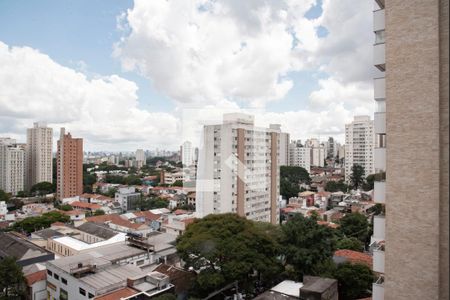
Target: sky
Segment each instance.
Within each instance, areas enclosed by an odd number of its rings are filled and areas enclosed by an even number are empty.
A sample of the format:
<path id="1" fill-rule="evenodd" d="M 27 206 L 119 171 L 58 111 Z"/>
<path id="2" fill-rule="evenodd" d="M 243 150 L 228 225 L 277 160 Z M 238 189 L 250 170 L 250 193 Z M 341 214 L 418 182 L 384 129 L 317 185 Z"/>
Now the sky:
<path id="1" fill-rule="evenodd" d="M 342 142 L 345 126 L 356 115 L 367 114 L 373 116 L 374 106 L 372 80 L 376 71 L 372 64 L 373 35 L 372 30 L 373 1 L 293 0 L 79 0 L 0 0 L 0 137 L 14 137 L 20 142 L 25 141 L 26 128 L 32 127 L 33 122 L 43 121 L 53 128 L 56 141 L 61 126 L 74 136 L 84 138 L 84 148 L 89 151 L 124 151 L 138 149 L 177 149 L 184 140 L 197 140 L 203 122 L 219 122 L 223 112 L 243 111 L 256 115 L 257 125 L 265 126 L 275 122 L 294 139 L 320 138 L 324 140 L 331 136 Z"/>

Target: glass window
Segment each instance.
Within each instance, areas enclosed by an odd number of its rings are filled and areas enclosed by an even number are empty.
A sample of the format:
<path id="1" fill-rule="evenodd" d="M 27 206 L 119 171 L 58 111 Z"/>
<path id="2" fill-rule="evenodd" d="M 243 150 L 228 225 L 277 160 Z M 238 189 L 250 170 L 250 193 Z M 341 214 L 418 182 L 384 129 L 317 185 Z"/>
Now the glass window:
<path id="1" fill-rule="evenodd" d="M 55 273 L 54 274 L 54 278 L 57 280 L 59 280 L 59 275 Z"/>
<path id="2" fill-rule="evenodd" d="M 61 281 L 63 284 L 67 284 L 67 280 L 65 278 L 61 277 Z"/>
<path id="3" fill-rule="evenodd" d="M 80 286 L 79 291 L 79 293 L 84 296 L 86 296 L 86 291 L 82 288 Z"/>
<path id="4" fill-rule="evenodd" d="M 63 300 L 68 300 L 68 292 L 65 290 L 61 288 L 60 289 L 60 298 L 58 299 Z"/>
<path id="5" fill-rule="evenodd" d="M 53 275 L 52 271 L 47 269 L 47 273 L 50 277 L 51 276 Z"/>

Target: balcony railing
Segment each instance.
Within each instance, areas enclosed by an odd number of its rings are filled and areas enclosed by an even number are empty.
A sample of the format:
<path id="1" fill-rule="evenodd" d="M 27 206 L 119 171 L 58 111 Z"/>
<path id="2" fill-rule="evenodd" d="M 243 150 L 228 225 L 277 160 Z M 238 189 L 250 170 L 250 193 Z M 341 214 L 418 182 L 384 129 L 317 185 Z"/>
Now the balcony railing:
<path id="1" fill-rule="evenodd" d="M 384 277 L 380 276 L 374 284 L 373 282 L 372 291 L 372 299 L 375 300 L 384 300 Z"/>
<path id="2" fill-rule="evenodd" d="M 375 148 L 374 151 L 374 166 L 375 170 L 386 170 L 386 148 Z"/>
<path id="3" fill-rule="evenodd" d="M 386 182 L 384 181 L 375 181 L 374 184 L 374 202 L 377 203 L 383 204 L 385 203 L 386 193 Z"/>
<path id="4" fill-rule="evenodd" d="M 376 215 L 373 220 L 374 224 L 373 225 L 373 236 L 374 240 L 378 242 L 381 241 L 385 240 L 385 216 L 383 215 Z"/>
<path id="5" fill-rule="evenodd" d="M 375 100 L 380 99 L 378 100 L 385 99 L 385 78 L 383 77 L 379 77 L 381 78 L 375 78 L 374 81 L 374 96 Z"/>
<path id="6" fill-rule="evenodd" d="M 373 251 L 373 271 L 376 272 L 380 273 L 384 273 L 385 260 L 385 256 L 384 245 L 380 245 L 378 248 Z"/>
<path id="7" fill-rule="evenodd" d="M 383 43 L 378 43 L 374 45 L 374 49 L 373 56 L 374 54 L 373 60 L 374 66 L 378 68 L 381 71 L 385 71 L 385 44 Z"/>
<path id="8" fill-rule="evenodd" d="M 386 132 L 386 113 L 384 112 L 375 112 L 374 117 L 374 124 L 375 134 L 385 134 Z"/>
<path id="9" fill-rule="evenodd" d="M 373 12 L 373 30 L 374 32 L 378 31 L 386 29 L 385 28 L 385 11 L 384 9 L 380 9 Z"/>

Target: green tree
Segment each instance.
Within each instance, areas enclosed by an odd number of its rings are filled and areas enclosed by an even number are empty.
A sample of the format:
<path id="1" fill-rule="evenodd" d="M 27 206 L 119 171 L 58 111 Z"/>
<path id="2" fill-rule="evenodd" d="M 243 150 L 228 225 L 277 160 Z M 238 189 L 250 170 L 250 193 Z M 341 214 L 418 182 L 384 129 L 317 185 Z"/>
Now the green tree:
<path id="1" fill-rule="evenodd" d="M 103 210 L 99 209 L 95 210 L 93 215 L 96 216 L 105 215 L 105 212 Z"/>
<path id="2" fill-rule="evenodd" d="M 289 166 L 280 166 L 280 194 L 288 199 L 292 197 L 296 197 L 300 191 L 300 187 L 299 187 L 301 183 L 309 184 L 312 181 L 307 170 L 301 167 Z"/>
<path id="3" fill-rule="evenodd" d="M 364 249 L 364 245 L 361 241 L 354 237 L 345 237 L 341 239 L 338 239 L 336 243 L 336 248 L 339 249 L 346 249 L 351 250 L 358 251 L 362 252 Z"/>
<path id="4" fill-rule="evenodd" d="M 182 180 L 179 180 L 175 181 L 172 185 L 172 186 L 177 187 L 182 187 L 183 185 L 183 181 Z"/>
<path id="5" fill-rule="evenodd" d="M 362 185 L 364 181 L 364 173 L 365 173 L 364 169 L 361 165 L 357 164 L 354 164 L 352 167 L 350 177 L 351 184 L 353 189 L 355 189 L 355 190 L 362 186 Z"/>
<path id="6" fill-rule="evenodd" d="M 371 174 L 367 176 L 364 183 L 363 183 L 362 187 L 364 191 L 369 191 L 374 189 L 375 174 Z"/>
<path id="7" fill-rule="evenodd" d="M 40 216 L 35 216 L 26 218 L 14 224 L 13 228 L 18 231 L 24 231 L 29 233 L 46 228 L 50 227 L 51 224 L 55 222 L 61 222 L 65 223 L 69 221 L 69 217 L 57 211 L 53 211 L 51 212 L 45 213 Z"/>
<path id="8" fill-rule="evenodd" d="M 170 203 L 166 200 L 158 197 L 148 197 L 150 198 L 142 199 L 139 206 L 140 210 L 145 210 L 161 208 L 167 208 L 169 204 Z"/>
<path id="9" fill-rule="evenodd" d="M 326 226 L 318 225 L 316 219 L 304 218 L 302 214 L 297 214 L 281 226 L 282 236 L 280 242 L 286 263 L 292 266 L 294 270 L 296 279 L 301 281 L 304 274 L 312 274 L 315 266 L 323 261 L 331 258 L 335 249 L 334 230 Z"/>
<path id="10" fill-rule="evenodd" d="M 261 282 L 271 284 L 275 277 L 281 270 L 281 266 L 277 258 L 279 254 L 279 248 L 275 237 L 277 228 L 269 224 L 260 225 L 230 212 L 229 214 L 212 214 L 196 221 L 188 226 L 184 234 L 177 239 L 177 251 L 187 266 L 199 271 L 195 284 L 194 290 L 195 296 L 203 296 L 226 284 L 238 280 L 242 287 L 250 289 L 255 278 L 250 275 L 256 272 Z"/>
<path id="11" fill-rule="evenodd" d="M 9 195 L 11 194 L 6 193 L 4 190 L 0 189 L 0 201 L 3 201 L 8 202 L 11 196 Z"/>
<path id="12" fill-rule="evenodd" d="M 175 300 L 178 298 L 173 294 L 169 293 L 165 293 L 165 294 L 160 295 L 153 298 L 151 299 L 154 300 Z"/>
<path id="13" fill-rule="evenodd" d="M 20 198 L 23 198 L 28 197 L 28 194 L 24 191 L 19 191 L 16 196 Z"/>
<path id="14" fill-rule="evenodd" d="M 367 240 L 369 229 L 369 224 L 367 218 L 363 215 L 359 213 L 348 213 L 344 217 L 340 219 L 340 225 L 339 230 L 347 237 L 352 237 L 356 238 L 362 242 L 364 242 Z"/>
<path id="15" fill-rule="evenodd" d="M 21 266 L 17 265 L 16 258 L 12 257 L 6 257 L 0 261 L 0 299 L 21 299 L 25 296 L 25 292 L 26 288 L 25 281 Z"/>
<path id="16" fill-rule="evenodd" d="M 125 178 L 125 184 L 130 185 L 142 185 L 142 180 L 136 175 L 130 175 L 126 177 Z"/>
<path id="17" fill-rule="evenodd" d="M 71 205 L 67 204 L 62 204 L 64 205 L 60 205 L 59 208 L 60 210 L 65 211 L 69 211 L 73 210 L 73 207 Z"/>
<path id="18" fill-rule="evenodd" d="M 97 182 L 97 176 L 94 174 L 90 174 L 86 172 L 84 172 L 83 175 L 83 192 L 87 193 L 91 193 L 92 191 L 92 185 Z"/>
<path id="19" fill-rule="evenodd" d="M 37 196 L 42 196 L 48 194 L 53 193 L 57 190 L 55 190 L 55 185 L 49 182 L 47 182 L 43 181 L 45 182 L 40 182 L 32 186 L 30 190 L 30 193 Z"/>
<path id="20" fill-rule="evenodd" d="M 351 300 L 363 298 L 369 296 L 367 291 L 371 289 L 374 278 L 373 272 L 370 268 L 365 265 L 359 264 L 344 263 L 338 265 L 333 275 L 334 278 L 338 280 L 338 285 L 339 299 L 347 300 Z"/>
<path id="21" fill-rule="evenodd" d="M 348 185 L 342 180 L 338 182 L 332 181 L 328 181 L 325 186 L 325 190 L 329 192 L 336 192 L 340 191 L 345 193 L 346 192 L 348 191 Z"/>
<path id="22" fill-rule="evenodd" d="M 118 184 L 125 184 L 125 177 L 120 175 L 118 175 L 106 174 L 105 178 L 105 182 L 109 183 Z"/>

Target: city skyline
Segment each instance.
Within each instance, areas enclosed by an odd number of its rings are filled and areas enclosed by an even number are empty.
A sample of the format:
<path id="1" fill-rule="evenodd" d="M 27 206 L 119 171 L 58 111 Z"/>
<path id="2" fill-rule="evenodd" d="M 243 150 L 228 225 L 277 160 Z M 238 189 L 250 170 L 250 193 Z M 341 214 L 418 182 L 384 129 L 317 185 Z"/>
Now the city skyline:
<path id="1" fill-rule="evenodd" d="M 372 73 L 366 66 L 371 63 L 373 38 L 370 34 L 372 1 L 345 2 L 311 1 L 294 4 L 286 2 L 251 3 L 237 10 L 233 2 L 223 2 L 222 6 L 209 2 L 193 2 L 182 9 L 175 3 L 165 4 L 157 2 L 128 1 L 112 4 L 100 1 L 88 6 L 81 2 L 59 5 L 52 1 L 41 1 L 38 5 L 20 1 L 0 3 L 0 35 L 0 60 L 4 67 L 0 72 L 0 84 L 6 87 L 0 98 L 0 135 L 12 137 L 19 141 L 26 140 L 22 128 L 28 128 L 33 122 L 45 121 L 55 130 L 62 127 L 85 139 L 87 151 L 111 149 L 118 151 L 133 151 L 139 148 L 152 149 L 156 148 L 177 149 L 183 125 L 182 116 L 185 109 L 216 109 L 221 113 L 225 110 L 259 109 L 266 126 L 270 123 L 279 123 L 295 139 L 332 136 L 343 142 L 344 125 L 356 115 L 373 115 Z M 150 12 L 154 18 L 145 19 L 156 29 L 143 35 L 138 34 L 149 29 L 139 19 Z M 153 49 L 145 49 L 159 60 L 139 54 L 137 44 L 152 45 Z M 190 16 L 182 18 L 175 13 L 184 10 L 191 11 Z M 164 52 L 178 59 L 173 62 L 164 60 Z M 187 24 L 197 24 L 192 29 L 187 35 L 184 30 Z M 209 37 L 213 45 L 199 43 Z M 250 78 L 259 78 L 257 84 L 252 84 Z M 23 80 L 27 80 L 28 88 L 23 90 Z M 214 45 L 221 45 L 218 56 Z M 168 43 L 168 35 L 177 43 Z M 171 73 L 159 61 L 165 61 Z M 12 18 L 23 13 L 25 18 Z M 215 36 L 214 32 L 221 32 L 222 36 Z M 336 26 L 337 22 L 343 22 L 343 26 Z M 36 22 L 45 18 L 46 22 Z M 28 99 L 33 99 L 30 107 Z M 253 76 L 258 73 L 266 76 Z"/>

